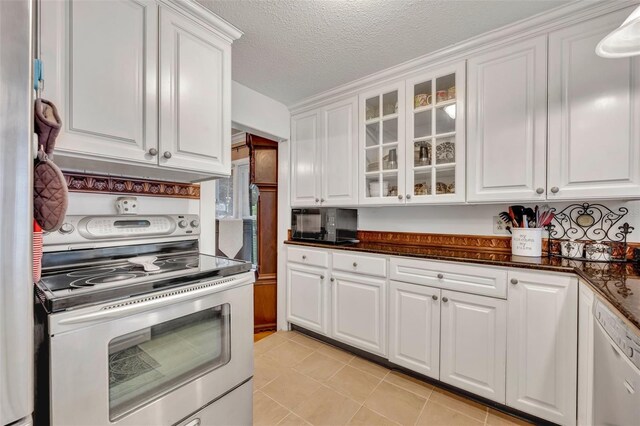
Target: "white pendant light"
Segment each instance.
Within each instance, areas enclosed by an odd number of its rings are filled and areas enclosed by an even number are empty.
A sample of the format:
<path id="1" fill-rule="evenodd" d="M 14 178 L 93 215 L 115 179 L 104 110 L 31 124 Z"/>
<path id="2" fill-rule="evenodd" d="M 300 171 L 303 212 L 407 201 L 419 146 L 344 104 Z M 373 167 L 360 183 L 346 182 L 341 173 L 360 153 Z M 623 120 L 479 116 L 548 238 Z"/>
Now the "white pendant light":
<path id="1" fill-rule="evenodd" d="M 622 58 L 636 55 L 640 55 L 640 7 L 637 7 L 631 14 L 620 26 L 600 41 L 596 48 L 596 55 L 606 58 Z"/>

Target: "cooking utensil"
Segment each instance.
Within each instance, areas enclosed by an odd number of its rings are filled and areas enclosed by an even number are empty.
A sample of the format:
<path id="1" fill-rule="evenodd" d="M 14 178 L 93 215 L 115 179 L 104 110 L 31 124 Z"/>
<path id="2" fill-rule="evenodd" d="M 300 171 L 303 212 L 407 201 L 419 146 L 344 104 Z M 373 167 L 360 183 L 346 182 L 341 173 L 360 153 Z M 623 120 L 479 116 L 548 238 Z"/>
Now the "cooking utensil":
<path id="1" fill-rule="evenodd" d="M 143 267 L 145 272 L 152 272 L 160 270 L 160 267 L 153 263 L 157 260 L 157 256 L 139 256 L 132 258 L 128 259 L 128 262 Z"/>
<path id="2" fill-rule="evenodd" d="M 523 216 L 524 218 L 525 211 L 525 207 L 520 205 L 512 205 L 511 208 L 514 214 L 514 216 L 516 220 L 520 227 L 524 227 Z"/>
<path id="3" fill-rule="evenodd" d="M 514 225 L 514 227 L 520 227 L 520 222 L 518 221 L 512 206 L 510 206 L 509 209 L 509 214 L 512 221 Z"/>

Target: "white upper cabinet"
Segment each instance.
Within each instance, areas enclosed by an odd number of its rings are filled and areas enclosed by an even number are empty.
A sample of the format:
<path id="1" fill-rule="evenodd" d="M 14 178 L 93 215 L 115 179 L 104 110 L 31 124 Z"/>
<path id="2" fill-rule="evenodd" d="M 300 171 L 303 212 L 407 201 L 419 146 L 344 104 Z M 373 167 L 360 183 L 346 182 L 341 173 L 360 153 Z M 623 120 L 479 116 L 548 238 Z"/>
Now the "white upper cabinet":
<path id="1" fill-rule="evenodd" d="M 405 184 L 404 162 L 405 154 L 405 138 L 404 114 L 405 108 L 404 93 L 404 82 L 401 82 L 364 92 L 359 97 L 359 200 L 361 205 L 380 204 L 389 204 L 393 205 L 404 204 Z"/>
<path id="2" fill-rule="evenodd" d="M 543 35 L 472 57 L 468 62 L 468 172 L 467 201 L 472 202 L 484 202 L 526 200 L 542 200 L 546 199 L 547 87 L 547 37 Z"/>
<path id="3" fill-rule="evenodd" d="M 66 1 L 43 1 L 41 5 L 41 45 L 45 84 L 43 96 L 57 104 L 63 125 L 56 147 L 56 162 L 63 168 L 103 173 L 177 180 L 197 180 L 230 174 L 230 131 L 231 42 L 241 35 L 239 31 L 195 3 L 184 2 L 141 0 L 87 1 L 70 0 Z"/>
<path id="4" fill-rule="evenodd" d="M 340 101 L 324 107 L 321 112 L 322 116 L 322 164 L 321 205 L 326 206 L 356 205 L 358 201 L 357 183 L 358 167 L 358 153 L 357 97 L 353 97 L 344 101 Z"/>
<path id="5" fill-rule="evenodd" d="M 620 59 L 604 59 L 595 54 L 595 46 L 607 34 L 620 25 L 631 12 L 630 8 L 553 32 L 549 36 L 549 122 L 548 199 L 639 198 L 640 191 L 640 59 L 636 57 Z"/>
<path id="6" fill-rule="evenodd" d="M 148 152 L 157 148 L 157 20 L 158 7 L 155 1 L 141 1 L 127 0 L 95 2 L 73 0 L 69 1 L 45 1 L 41 3 L 42 59 L 45 65 L 45 89 L 43 96 L 55 103 L 59 111 L 63 124 L 56 146 L 56 152 L 72 154 L 81 157 L 100 157 L 134 162 L 156 164 L 158 159 Z"/>
<path id="7" fill-rule="evenodd" d="M 406 141 L 401 141 L 405 146 L 405 198 L 407 204 L 465 202 L 465 62 L 459 62 L 454 65 L 433 70 L 412 78 L 406 81 Z"/>
<path id="8" fill-rule="evenodd" d="M 440 380 L 449 384 L 503 404 L 505 403 L 506 339 L 507 302 L 503 300 L 457 292 L 442 290 L 441 327 Z"/>
<path id="9" fill-rule="evenodd" d="M 216 34 L 185 16 L 166 7 L 160 6 L 159 82 L 160 94 L 160 129 L 159 150 L 161 166 L 229 176 L 231 169 L 231 45 Z"/>
<path id="10" fill-rule="evenodd" d="M 577 380 L 577 316 L 578 295 L 576 278 L 569 275 L 560 275 L 520 271 L 509 271 L 510 286 L 508 295 L 506 405 L 559 424 L 572 425 L 576 424 Z"/>
<path id="11" fill-rule="evenodd" d="M 356 205 L 358 201 L 357 188 L 357 97 L 348 98 L 315 110 L 293 116 L 291 120 L 291 205 L 295 207 Z"/>
<path id="12" fill-rule="evenodd" d="M 291 124 L 291 201 L 292 207 L 301 206 L 311 206 L 320 204 L 321 175 L 319 126 L 320 114 L 317 110 L 292 117 Z"/>

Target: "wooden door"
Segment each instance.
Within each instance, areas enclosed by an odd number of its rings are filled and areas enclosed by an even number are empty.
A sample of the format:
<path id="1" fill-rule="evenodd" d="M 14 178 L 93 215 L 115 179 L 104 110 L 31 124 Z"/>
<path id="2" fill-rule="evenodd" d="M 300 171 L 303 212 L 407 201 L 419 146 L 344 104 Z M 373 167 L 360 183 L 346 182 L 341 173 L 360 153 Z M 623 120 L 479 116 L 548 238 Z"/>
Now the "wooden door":
<path id="1" fill-rule="evenodd" d="M 168 7 L 160 6 L 160 58 L 159 62 L 160 122 L 159 165 L 166 167 L 223 175 L 231 175 L 231 46 L 227 41 L 181 14 Z"/>
<path id="2" fill-rule="evenodd" d="M 277 142 L 247 133 L 247 144 L 250 150 L 250 182 L 258 187 L 259 193 L 257 208 L 257 234 L 258 256 L 257 278 L 254 288 L 254 321 L 255 331 L 275 330 L 276 326 L 277 306 L 277 260 L 278 246 L 277 242 L 278 216 L 278 146 Z"/>
<path id="3" fill-rule="evenodd" d="M 322 142 L 321 146 L 322 154 L 321 174 L 322 178 L 321 191 L 321 205 L 326 206 L 345 206 L 358 204 L 357 178 L 358 174 L 358 153 L 357 96 L 328 105 L 322 109 Z"/>
<path id="4" fill-rule="evenodd" d="M 549 127 L 548 200 L 603 198 L 607 199 L 636 198 L 640 196 L 640 98 L 640 57 L 613 59 L 602 58 L 596 55 L 595 47 L 604 36 L 620 25 L 634 8 L 630 8 L 609 14 L 566 28 L 553 32 L 549 36 Z"/>
<path id="5" fill-rule="evenodd" d="M 435 379 L 439 379 L 440 339 L 440 290 L 436 288 L 390 280 L 389 329 L 389 361 Z"/>
<path id="6" fill-rule="evenodd" d="M 46 68 L 46 85 L 44 95 L 56 104 L 63 122 L 63 127 L 55 149 L 80 157 L 113 159 L 128 162 L 156 164 L 157 134 L 157 55 L 158 7 L 156 2 L 147 0 L 93 1 L 45 1 L 41 3 L 42 58 Z"/>
<path id="7" fill-rule="evenodd" d="M 286 313 L 287 321 L 313 331 L 323 334 L 328 334 L 328 329 L 327 325 L 328 319 L 327 308 L 328 296 L 325 283 L 327 279 L 327 270 L 322 268 L 312 267 L 293 263 L 289 263 L 287 267 L 287 289 L 286 293 L 287 309 Z"/>
<path id="8" fill-rule="evenodd" d="M 545 200 L 546 192 L 547 60 L 547 43 L 546 34 L 531 39 L 472 57 L 468 63 L 468 141 L 468 172 L 467 201 L 482 202 L 529 200 Z"/>
<path id="9" fill-rule="evenodd" d="M 505 300 L 450 291 L 442 290 L 441 309 L 441 349 L 440 380 L 449 384 L 503 404 L 505 403 L 506 342 L 506 320 L 507 308 Z"/>
<path id="10" fill-rule="evenodd" d="M 331 337 L 351 345 L 385 357 L 387 353 L 386 342 L 386 280 L 367 277 L 359 275 L 333 272 L 331 277 L 332 313 L 331 327 L 332 331 Z"/>
<path id="11" fill-rule="evenodd" d="M 568 425 L 576 425 L 577 353 L 578 349 L 577 332 L 577 304 L 578 296 L 576 278 L 568 275 L 559 275 L 519 271 L 509 271 L 510 286 L 508 296 L 507 357 L 506 405 L 559 424 Z"/>
<path id="12" fill-rule="evenodd" d="M 321 186 L 320 144 L 321 140 L 319 135 L 320 127 L 320 113 L 315 110 L 309 113 L 305 113 L 292 117 L 291 122 L 291 203 L 292 207 L 308 207 L 320 204 Z"/>

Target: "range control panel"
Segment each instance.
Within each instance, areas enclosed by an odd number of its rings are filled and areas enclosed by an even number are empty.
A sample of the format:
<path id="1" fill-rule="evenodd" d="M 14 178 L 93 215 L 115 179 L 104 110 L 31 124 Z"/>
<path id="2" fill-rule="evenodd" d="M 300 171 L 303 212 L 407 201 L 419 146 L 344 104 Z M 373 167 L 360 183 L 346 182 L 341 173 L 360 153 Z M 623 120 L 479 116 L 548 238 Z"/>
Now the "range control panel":
<path id="1" fill-rule="evenodd" d="M 117 216 L 67 216 L 63 224 L 58 231 L 43 234 L 44 246 L 72 245 L 77 244 L 104 242 L 114 242 L 132 240 L 146 240 L 139 243 L 158 238 L 171 237 L 197 237 L 200 233 L 199 215 L 149 215 L 141 216 L 123 215 Z"/>

